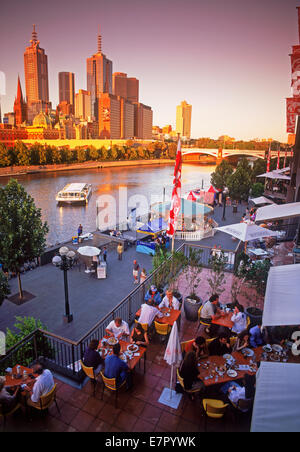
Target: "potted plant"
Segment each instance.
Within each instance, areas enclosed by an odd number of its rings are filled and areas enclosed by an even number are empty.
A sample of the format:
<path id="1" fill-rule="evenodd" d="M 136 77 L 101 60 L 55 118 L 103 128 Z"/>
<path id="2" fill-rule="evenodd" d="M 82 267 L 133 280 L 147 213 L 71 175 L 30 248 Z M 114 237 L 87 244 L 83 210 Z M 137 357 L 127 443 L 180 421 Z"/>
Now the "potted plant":
<path id="1" fill-rule="evenodd" d="M 172 259 L 170 261 L 168 283 L 169 288 L 172 290 L 173 294 L 178 300 L 181 307 L 183 299 L 182 295 L 179 291 L 179 273 L 185 270 L 188 264 L 188 260 L 184 253 L 175 251 L 172 255 Z"/>
<path id="2" fill-rule="evenodd" d="M 187 266 L 185 269 L 185 274 L 187 285 L 189 289 L 189 293 L 184 302 L 184 309 L 187 320 L 193 321 L 197 321 L 198 317 L 198 312 L 199 308 L 202 303 L 201 298 L 195 293 L 198 287 L 201 280 L 200 276 L 202 269 L 201 258 L 202 250 L 190 250 L 187 262 Z"/>

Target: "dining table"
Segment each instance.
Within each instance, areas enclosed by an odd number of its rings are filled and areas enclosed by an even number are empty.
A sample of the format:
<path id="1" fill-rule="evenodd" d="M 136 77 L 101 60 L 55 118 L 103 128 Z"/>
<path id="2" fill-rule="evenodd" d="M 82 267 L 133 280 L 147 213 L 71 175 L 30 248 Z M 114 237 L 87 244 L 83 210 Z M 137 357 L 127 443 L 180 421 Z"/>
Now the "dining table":
<path id="1" fill-rule="evenodd" d="M 261 359 L 263 351 L 262 347 L 259 347 L 253 350 L 253 356 L 246 356 L 241 352 L 234 352 L 229 355 L 234 359 L 234 363 L 231 368 L 232 369 L 225 370 L 227 360 L 222 356 L 211 356 L 198 362 L 199 372 L 205 386 L 209 387 L 218 384 L 224 384 L 230 381 L 239 380 L 244 378 L 245 374 L 255 375 L 257 371 L 257 364 Z M 228 374 L 228 370 L 233 370 L 236 375 L 232 375 Z"/>
<path id="2" fill-rule="evenodd" d="M 157 308 L 165 315 L 162 317 L 155 317 L 155 321 L 159 322 L 157 323 L 168 324 L 169 326 L 173 326 L 173 325 L 176 321 L 180 320 L 181 312 L 182 311 L 171 308 L 161 307 L 163 308 Z M 139 309 L 136 313 L 135 318 L 137 319 L 140 317 L 141 313 L 141 309 Z M 178 325 L 178 326 L 180 330 L 180 325 Z"/>
<path id="3" fill-rule="evenodd" d="M 140 360 L 144 357 L 144 374 L 146 371 L 146 355 L 147 347 L 141 346 L 135 344 L 132 344 L 128 341 L 122 340 L 118 340 L 121 348 L 120 355 L 122 360 L 124 352 L 125 352 L 126 361 L 124 360 L 129 367 L 130 371 L 134 370 L 137 364 L 141 365 L 140 364 Z M 102 358 L 105 359 L 107 356 L 112 354 L 113 352 L 112 350 L 113 346 L 108 344 L 109 336 L 104 336 L 104 338 L 99 342 L 97 350 L 101 353 Z M 136 351 L 132 352 L 132 356 L 130 358 L 126 352 L 130 351 L 128 347 L 135 345 Z"/>
<path id="4" fill-rule="evenodd" d="M 6 372 L 5 379 L 5 387 L 8 387 L 15 388 L 24 384 L 25 384 L 29 387 L 33 386 L 35 380 L 38 375 L 33 373 L 33 369 L 20 365 L 15 365 L 12 369 L 12 371 L 10 372 Z M 19 366 L 20 368 L 20 372 L 18 375 L 17 371 L 17 367 Z M 25 379 L 24 377 L 24 371 L 25 371 L 27 375 Z"/>
<path id="5" fill-rule="evenodd" d="M 214 324 L 225 327 L 230 329 L 234 326 L 234 322 L 231 321 L 231 317 L 233 316 L 233 311 L 227 312 L 222 311 L 220 316 L 214 316 L 214 318 L 212 320 L 212 324 Z"/>

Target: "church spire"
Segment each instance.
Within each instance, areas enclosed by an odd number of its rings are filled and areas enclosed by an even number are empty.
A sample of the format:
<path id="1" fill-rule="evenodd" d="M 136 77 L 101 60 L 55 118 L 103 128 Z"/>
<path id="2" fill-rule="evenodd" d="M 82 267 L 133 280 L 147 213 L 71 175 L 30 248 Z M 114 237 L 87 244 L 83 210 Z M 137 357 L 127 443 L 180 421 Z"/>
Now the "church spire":
<path id="1" fill-rule="evenodd" d="M 18 74 L 18 80 L 17 93 L 17 97 L 16 99 L 23 102 L 22 88 L 21 87 L 20 78 Z"/>

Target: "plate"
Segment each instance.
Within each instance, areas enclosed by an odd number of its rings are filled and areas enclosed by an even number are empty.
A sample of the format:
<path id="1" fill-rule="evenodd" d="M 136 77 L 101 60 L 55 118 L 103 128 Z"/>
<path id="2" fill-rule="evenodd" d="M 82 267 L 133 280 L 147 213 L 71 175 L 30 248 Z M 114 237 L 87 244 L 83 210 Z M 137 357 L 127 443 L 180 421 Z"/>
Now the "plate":
<path id="1" fill-rule="evenodd" d="M 237 376 L 237 372 L 233 370 L 228 370 L 227 373 L 228 376 L 233 378 Z"/>
<path id="2" fill-rule="evenodd" d="M 279 362 L 280 361 L 280 357 L 279 356 L 271 355 L 270 356 L 270 360 L 275 362 Z"/>
<path id="3" fill-rule="evenodd" d="M 232 355 L 228 354 L 224 354 L 223 357 L 225 360 L 229 360 L 232 359 Z"/>
<path id="4" fill-rule="evenodd" d="M 128 351 L 133 353 L 139 350 L 139 346 L 135 344 L 131 344 L 127 346 L 127 349 Z"/>
<path id="5" fill-rule="evenodd" d="M 276 352 L 281 352 L 283 350 L 281 346 L 278 344 L 273 344 L 272 346 L 272 350 Z"/>
<path id="6" fill-rule="evenodd" d="M 106 348 L 99 348 L 98 351 L 103 356 L 105 357 L 107 355 L 108 351 Z"/>
<path id="7" fill-rule="evenodd" d="M 247 348 L 243 349 L 243 352 L 242 352 L 245 356 L 250 357 L 254 355 L 254 351 L 252 349 Z"/>
<path id="8" fill-rule="evenodd" d="M 112 337 L 111 337 L 107 339 L 107 343 L 112 346 L 118 343 L 118 340 L 116 338 Z"/>
<path id="9" fill-rule="evenodd" d="M 266 352 L 271 352 L 272 350 L 272 349 L 271 345 L 267 344 L 268 345 L 263 346 L 263 350 Z"/>
<path id="10" fill-rule="evenodd" d="M 164 316 L 166 317 L 170 317 L 170 313 L 165 313 Z"/>
<path id="11" fill-rule="evenodd" d="M 127 358 L 125 354 L 123 353 L 122 352 L 119 356 L 122 361 L 127 362 Z"/>

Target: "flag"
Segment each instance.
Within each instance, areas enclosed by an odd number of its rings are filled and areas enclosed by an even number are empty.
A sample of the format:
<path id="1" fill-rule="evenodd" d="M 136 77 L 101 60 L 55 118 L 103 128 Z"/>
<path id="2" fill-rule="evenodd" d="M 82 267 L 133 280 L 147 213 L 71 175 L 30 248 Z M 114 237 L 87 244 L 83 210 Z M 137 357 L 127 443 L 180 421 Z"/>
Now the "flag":
<path id="1" fill-rule="evenodd" d="M 173 187 L 171 205 L 169 216 L 168 228 L 167 235 L 172 236 L 175 234 L 177 218 L 181 207 L 181 178 L 182 164 L 181 145 L 181 141 L 179 137 L 178 142 L 174 174 Z"/>
<path id="2" fill-rule="evenodd" d="M 278 152 L 277 165 L 276 169 L 279 170 L 280 168 L 280 150 L 278 150 Z"/>
<path id="3" fill-rule="evenodd" d="M 287 150 L 285 150 L 285 154 L 283 168 L 286 168 L 287 152 Z"/>
<path id="4" fill-rule="evenodd" d="M 270 146 L 269 144 L 269 149 L 267 159 L 267 172 L 271 171 L 270 170 L 270 159 L 271 153 Z"/>

